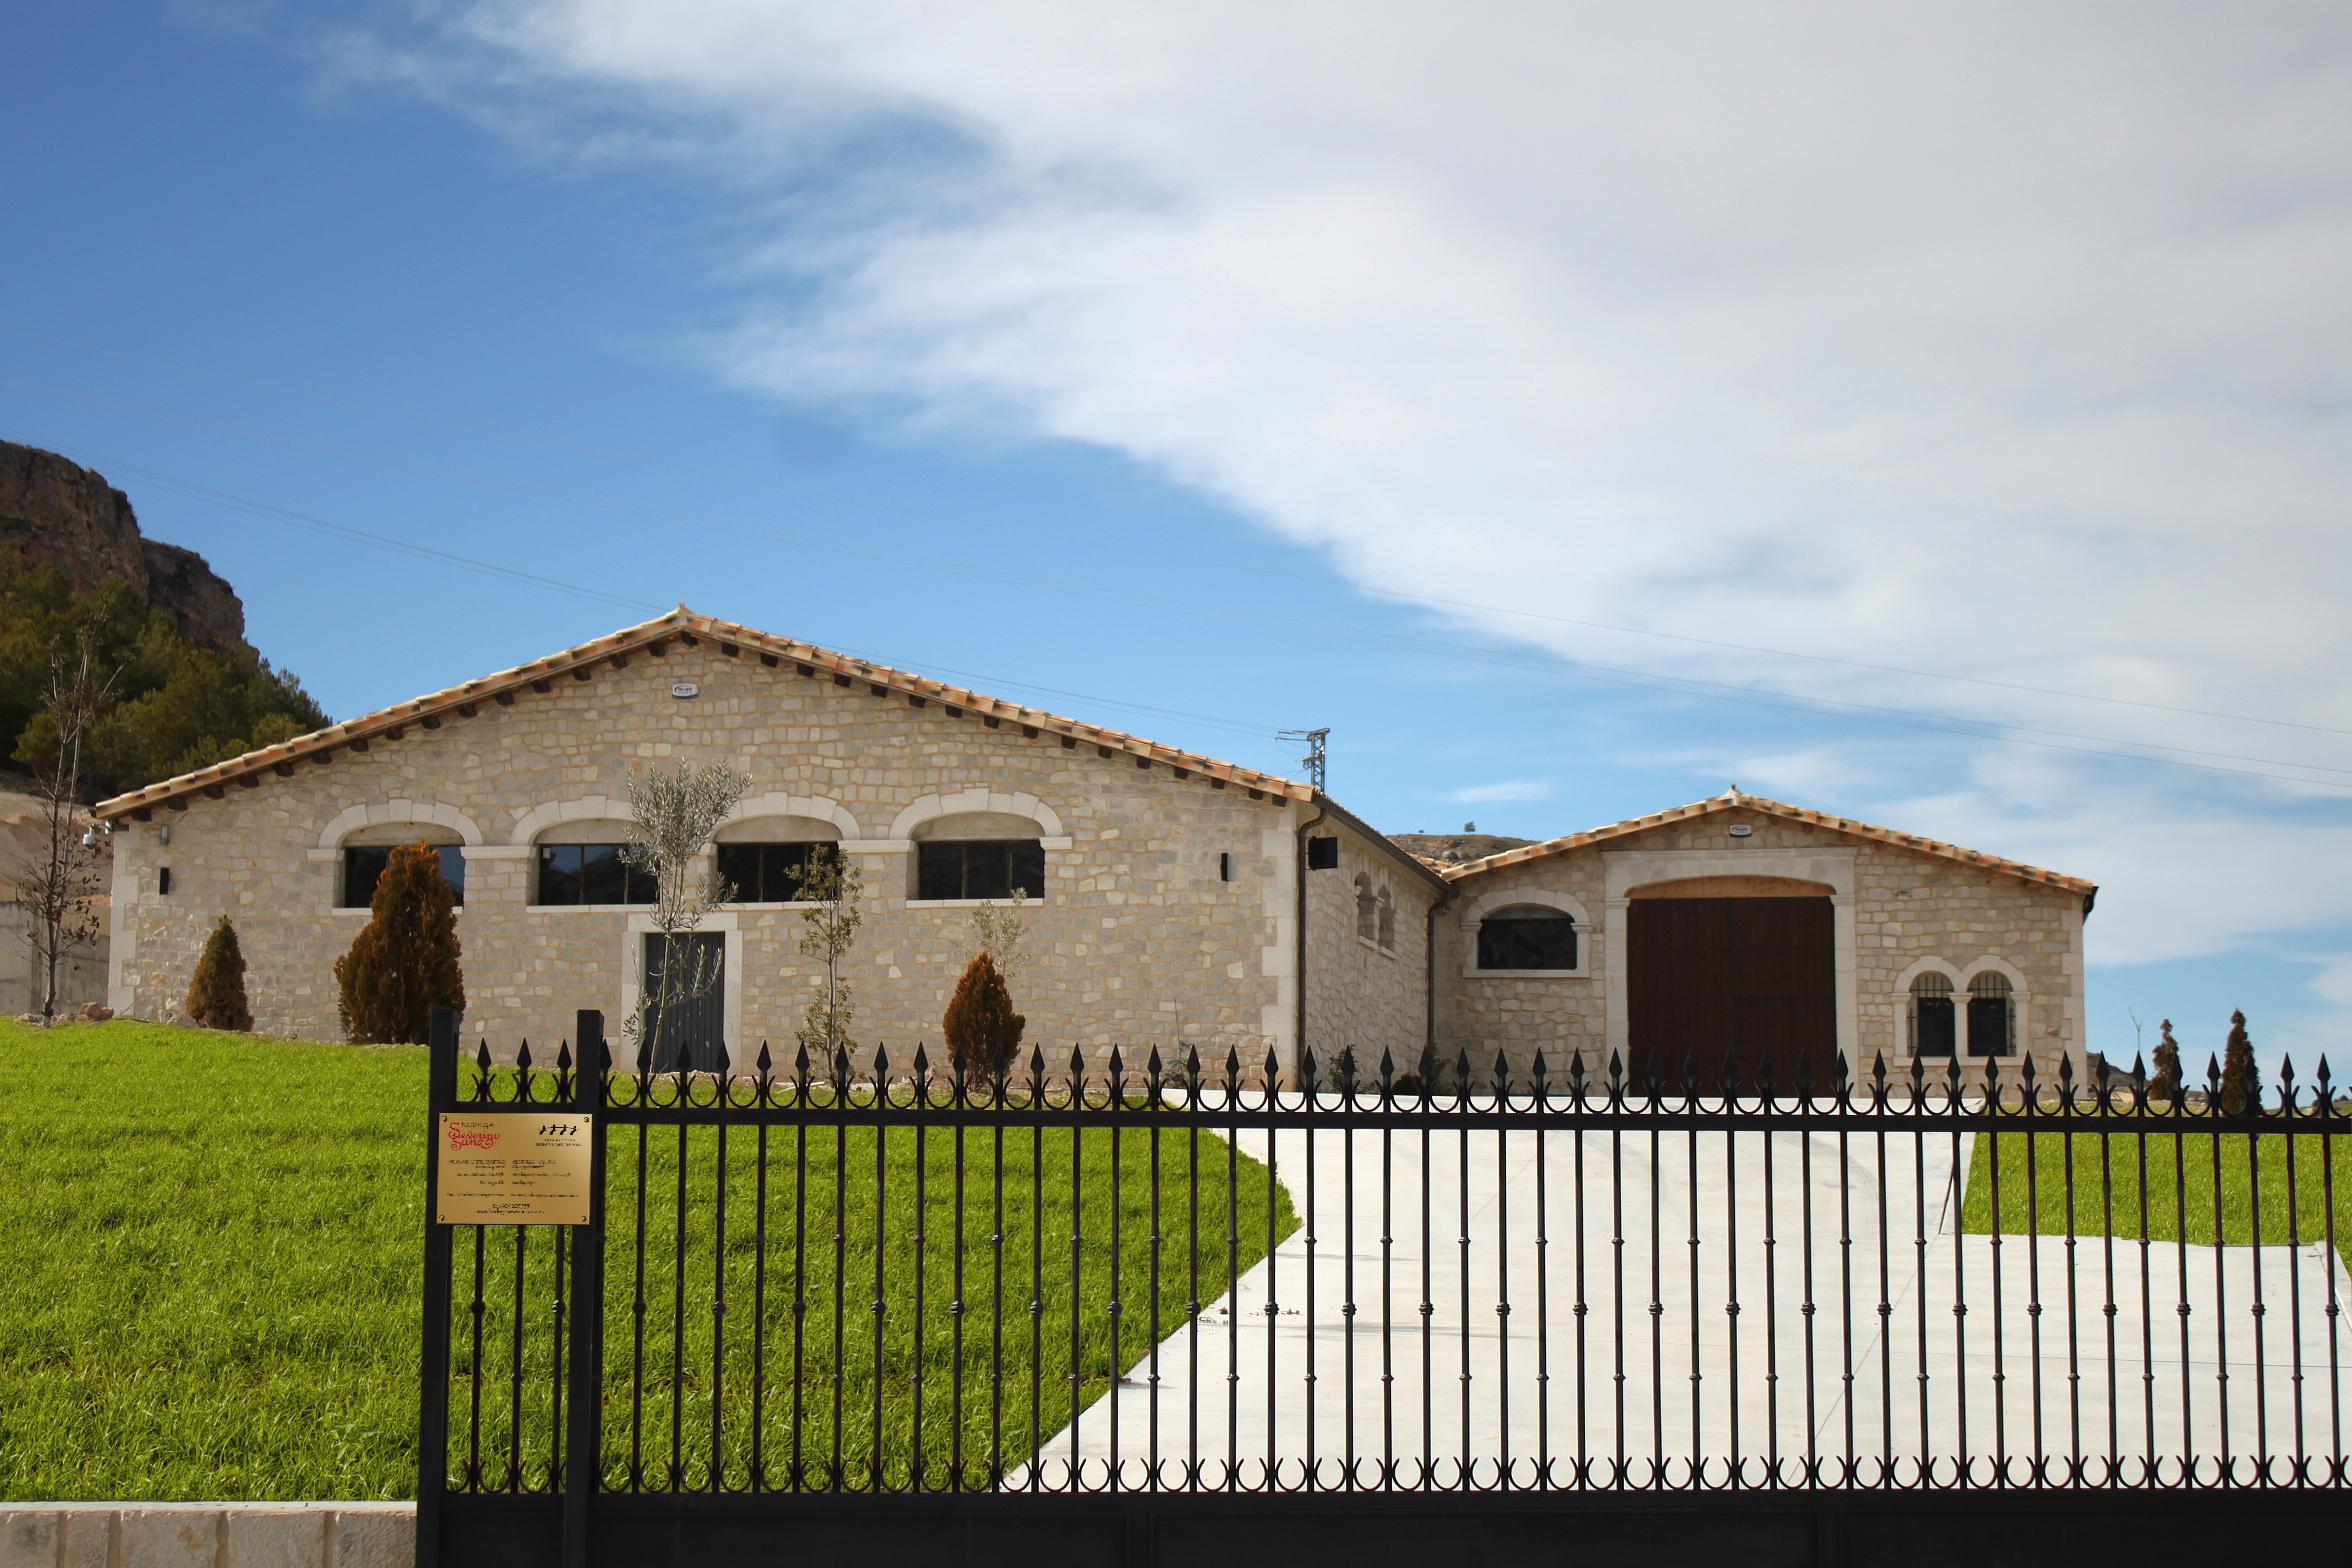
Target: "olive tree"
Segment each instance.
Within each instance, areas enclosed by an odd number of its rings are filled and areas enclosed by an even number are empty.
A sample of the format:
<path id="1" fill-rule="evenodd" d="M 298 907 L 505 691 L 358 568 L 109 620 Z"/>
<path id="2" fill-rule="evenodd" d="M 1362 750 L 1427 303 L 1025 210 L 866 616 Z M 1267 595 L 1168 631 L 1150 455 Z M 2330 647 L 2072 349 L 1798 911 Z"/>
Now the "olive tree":
<path id="1" fill-rule="evenodd" d="M 703 858 L 720 824 L 733 812 L 750 786 L 747 777 L 723 763 L 679 765 L 632 774 L 629 787 L 631 834 L 621 853 L 628 866 L 653 878 L 656 894 L 649 919 L 661 953 L 658 968 L 649 965 L 635 1006 L 623 1024 L 623 1038 L 640 1060 L 659 1046 L 672 1009 L 708 993 L 719 981 L 724 958 L 680 957 L 708 914 L 732 896 L 724 881 Z"/>

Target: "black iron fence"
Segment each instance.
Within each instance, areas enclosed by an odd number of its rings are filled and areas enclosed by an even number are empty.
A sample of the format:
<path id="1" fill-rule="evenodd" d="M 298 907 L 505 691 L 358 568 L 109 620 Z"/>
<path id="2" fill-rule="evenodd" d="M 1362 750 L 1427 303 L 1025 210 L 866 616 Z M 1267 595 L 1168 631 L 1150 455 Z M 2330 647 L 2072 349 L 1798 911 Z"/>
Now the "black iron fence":
<path id="1" fill-rule="evenodd" d="M 435 1110 L 594 1115 L 594 1208 L 587 1226 L 433 1226 L 428 1237 L 419 1560 L 672 1559 L 793 1538 L 985 1561 L 1057 1549 L 1169 1561 L 1287 1538 L 1365 1555 L 1533 1550 L 1570 1524 L 1584 1541 L 1726 1543 L 1765 1560 L 1964 1560 L 2064 1539 L 2081 1562 L 2177 1548 L 2216 1528 L 2208 1493 L 2264 1491 L 2276 1542 L 2337 1540 L 2346 1469 L 2343 1197 L 2352 1202 L 2352 1125 L 2326 1074 L 2153 1098 L 2141 1079 L 1991 1060 L 1812 1081 L 1734 1062 L 1704 1085 L 1454 1061 L 1428 1081 L 1344 1065 L 1274 1088 L 1270 1060 L 1039 1056 L 979 1083 L 923 1054 L 753 1060 L 690 1076 L 609 1063 L 597 1015 L 581 1014 L 577 1059 L 461 1062 L 452 1020 L 436 1031 Z"/>

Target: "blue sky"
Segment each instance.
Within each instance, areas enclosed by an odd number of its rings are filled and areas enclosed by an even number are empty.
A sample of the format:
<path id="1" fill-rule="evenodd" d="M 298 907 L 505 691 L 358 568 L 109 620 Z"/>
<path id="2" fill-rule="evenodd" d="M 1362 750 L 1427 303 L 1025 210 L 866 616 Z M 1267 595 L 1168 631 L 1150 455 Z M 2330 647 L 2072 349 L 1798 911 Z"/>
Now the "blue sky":
<path id="1" fill-rule="evenodd" d="M 1276 728 L 1330 724 L 1333 793 L 1380 826 L 1551 835 L 1743 786 L 2094 877 L 2092 1042 L 2128 1051 L 2133 1011 L 2217 1046 L 2232 1004 L 2298 1054 L 2352 1039 L 2351 581 L 2352 264 L 2352 30 L 2326 8 L 2258 7 L 2221 20 L 2097 8 L 1677 13 L 1463 6 L 1439 25 L 1404 11 L 1198 7 L 1116 20 L 1053 6 L 967 12 L 603 0 L 500 0 L 482 5 L 43 7 L 18 20 L 0 130 L 13 176 L 0 434 L 65 450 L 128 490 L 150 535 L 199 548 L 243 593 L 253 639 L 343 716 L 543 653 L 680 602 L 1275 770 L 1295 765 Z"/>

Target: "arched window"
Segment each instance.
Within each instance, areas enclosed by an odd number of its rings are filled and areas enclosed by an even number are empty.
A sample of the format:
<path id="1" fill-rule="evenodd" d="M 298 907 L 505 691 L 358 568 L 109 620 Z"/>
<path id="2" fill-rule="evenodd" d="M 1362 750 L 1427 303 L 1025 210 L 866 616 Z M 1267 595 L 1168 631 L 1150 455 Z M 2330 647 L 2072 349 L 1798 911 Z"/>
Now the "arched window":
<path id="1" fill-rule="evenodd" d="M 420 843 L 437 851 L 442 876 L 450 884 L 457 904 L 464 905 L 465 869 L 459 833 L 447 827 L 428 823 L 383 823 L 357 828 L 342 840 L 337 905 L 342 908 L 368 909 L 395 847 Z"/>
<path id="2" fill-rule="evenodd" d="M 1393 952 L 1396 944 L 1396 927 L 1394 901 L 1392 891 L 1384 886 L 1379 894 L 1377 916 L 1377 944 L 1384 950 Z"/>
<path id="3" fill-rule="evenodd" d="M 1529 904 L 1508 906 L 1485 915 L 1477 928 L 1477 967 L 1481 970 L 1567 971 L 1578 967 L 1578 933 L 1573 915 L 1551 906 Z"/>
<path id="4" fill-rule="evenodd" d="M 2012 986 L 2007 977 L 1997 972 L 1986 971 L 1970 979 L 1967 1018 L 1967 1046 L 1971 1056 L 1989 1057 L 2008 1056 L 2015 1052 L 2015 1012 Z"/>
<path id="5" fill-rule="evenodd" d="M 1356 933 L 1360 939 L 1369 942 L 1376 941 L 1378 928 L 1377 900 L 1368 876 L 1359 873 L 1354 882 L 1356 909 Z"/>
<path id="6" fill-rule="evenodd" d="M 1913 982 L 1910 994 L 1910 1043 L 1913 1056 L 1950 1058 L 1956 1049 L 1956 1013 L 1953 985 L 1949 977 L 1936 971 L 1920 974 Z"/>
<path id="7" fill-rule="evenodd" d="M 770 815 L 729 822 L 716 831 L 715 867 L 727 890 L 727 901 L 734 904 L 789 903 L 802 898 L 805 879 L 824 857 L 838 855 L 839 830 L 832 822 L 796 815 Z"/>

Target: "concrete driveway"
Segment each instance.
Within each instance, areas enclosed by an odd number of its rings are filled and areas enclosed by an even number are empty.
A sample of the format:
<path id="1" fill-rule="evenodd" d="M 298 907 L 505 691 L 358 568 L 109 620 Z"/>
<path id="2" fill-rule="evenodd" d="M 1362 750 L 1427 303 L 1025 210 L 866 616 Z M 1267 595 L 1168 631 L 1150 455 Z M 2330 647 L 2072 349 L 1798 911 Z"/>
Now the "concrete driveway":
<path id="1" fill-rule="evenodd" d="M 1049 1481 L 1076 1458 L 1094 1485 L 1115 1456 L 1125 1485 L 1141 1485 L 1155 1459 L 1168 1486 L 1197 1458 L 1205 1485 L 1260 1485 L 1269 1463 L 1294 1486 L 1312 1454 L 1321 1486 L 1340 1485 L 1352 1460 L 1361 1485 L 1457 1481 L 1466 1458 L 1477 1484 L 1535 1484 L 1545 1458 L 1555 1485 L 1591 1464 L 1593 1484 L 1685 1481 L 1694 1462 L 1718 1485 L 1737 1461 L 1750 1485 L 1820 1463 L 1822 1484 L 1916 1475 L 1924 1453 L 1947 1482 L 1965 1454 L 1980 1485 L 2006 1460 L 2015 1485 L 2039 1456 L 2059 1483 L 2077 1458 L 2095 1483 L 2118 1460 L 2130 1480 L 2152 1454 L 2170 1478 L 2187 1450 L 2209 1480 L 2226 1455 L 2246 1480 L 2265 1451 L 2283 1479 L 2294 1456 L 2342 1454 L 2352 1345 L 2330 1303 L 2352 1305 L 2352 1279 L 2322 1244 L 2210 1248 L 2123 1240 L 1960 1236 L 1956 1211 L 1974 1138 L 1943 1133 L 1729 1134 L 1497 1133 L 1316 1132 L 1242 1133 L 1240 1148 L 1276 1169 L 1303 1225 L 1192 1328 L 1179 1328 L 1043 1450 Z"/>

